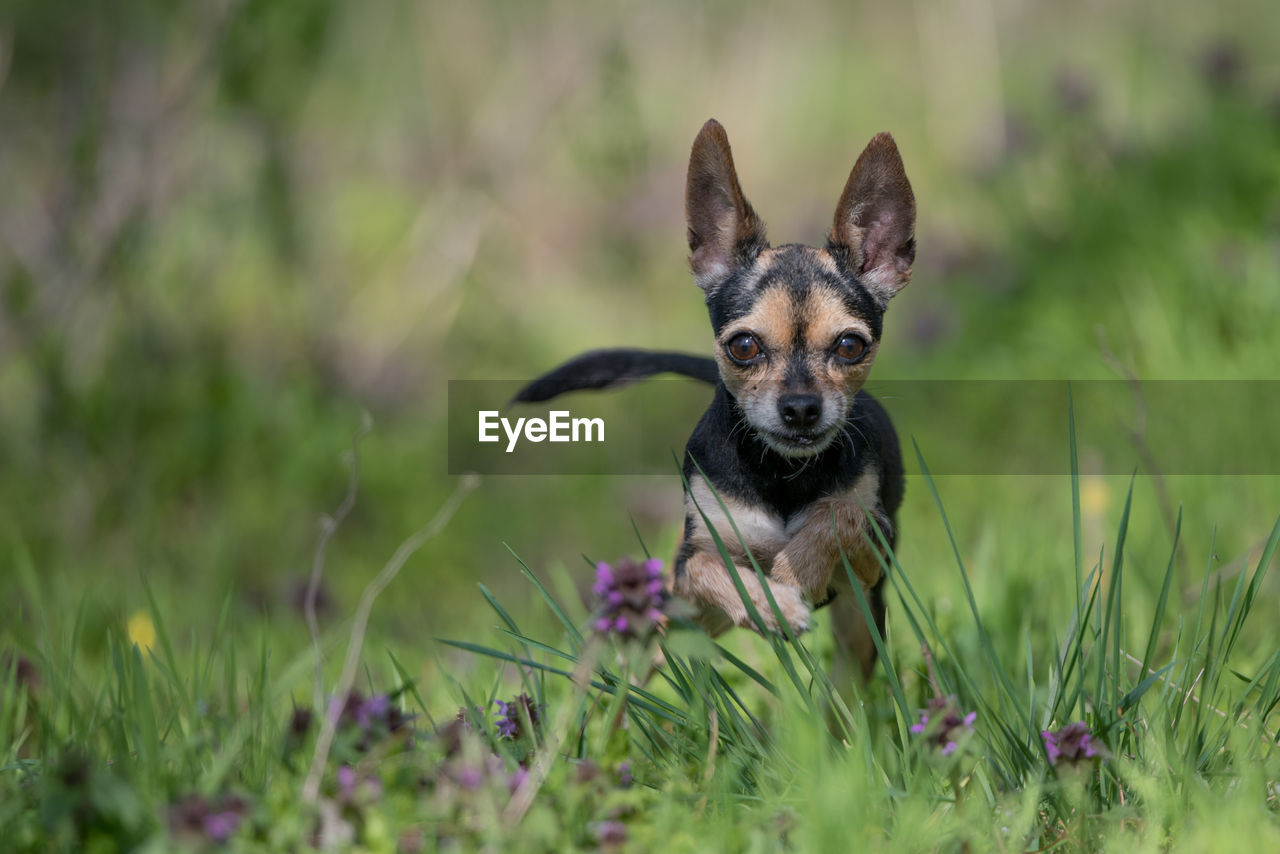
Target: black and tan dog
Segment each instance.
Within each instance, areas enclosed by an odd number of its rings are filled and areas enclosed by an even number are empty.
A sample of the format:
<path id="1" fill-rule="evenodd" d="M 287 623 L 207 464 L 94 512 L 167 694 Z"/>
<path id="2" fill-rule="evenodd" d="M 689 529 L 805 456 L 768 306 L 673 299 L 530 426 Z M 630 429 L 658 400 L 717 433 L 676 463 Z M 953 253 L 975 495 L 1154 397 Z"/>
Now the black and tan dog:
<path id="1" fill-rule="evenodd" d="M 870 513 L 891 545 L 896 541 L 896 516 L 903 494 L 903 471 L 898 440 L 886 412 L 862 387 L 876 355 L 887 303 L 909 280 L 914 254 L 915 200 L 894 141 L 887 133 L 875 136 L 855 163 L 838 204 L 825 248 L 791 244 L 770 248 L 764 226 L 741 191 L 725 130 L 713 119 L 705 124 L 693 144 L 687 180 L 686 208 L 691 268 L 705 296 L 716 339 L 716 358 L 639 350 L 602 350 L 583 355 L 530 384 L 515 399 L 537 402 L 571 390 L 611 387 L 658 373 L 676 373 L 716 384 L 714 399 L 688 441 L 683 471 L 688 482 L 684 535 L 675 564 L 674 591 L 696 604 L 709 631 L 753 623 L 707 527 L 708 518 L 735 561 L 735 569 L 768 629 L 780 629 L 762 586 L 747 559 L 746 548 L 768 572 L 767 582 L 784 619 L 796 633 L 809 628 L 811 604 L 830 602 L 840 664 L 857 664 L 865 678 L 874 666 L 877 654 L 839 554 L 844 549 L 883 632 L 882 563 L 871 545 Z M 713 492 L 721 497 L 742 537 L 736 535 Z"/>

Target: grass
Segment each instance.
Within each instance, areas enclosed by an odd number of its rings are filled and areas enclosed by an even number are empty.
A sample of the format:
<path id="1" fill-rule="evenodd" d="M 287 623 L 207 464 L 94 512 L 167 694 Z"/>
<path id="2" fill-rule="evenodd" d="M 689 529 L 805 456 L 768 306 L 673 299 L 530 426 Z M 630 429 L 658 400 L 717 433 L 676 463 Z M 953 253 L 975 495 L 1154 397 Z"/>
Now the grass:
<path id="1" fill-rule="evenodd" d="M 1175 527 L 1153 620 L 1145 627 L 1126 620 L 1125 579 L 1133 491 L 1127 495 L 1112 550 L 1092 563 L 1077 549 L 1074 606 L 1037 632 L 1024 631 L 1022 655 L 1008 658 L 978 604 L 935 483 L 921 458 L 924 482 L 955 552 L 953 583 L 970 607 L 958 628 L 942 629 L 896 554 L 886 556 L 900 637 L 875 639 L 885 653 L 871 685 L 834 685 L 826 674 L 822 636 L 757 637 L 745 658 L 676 617 L 662 636 L 601 634 L 579 601 L 562 602 L 525 566 L 526 579 L 554 629 L 529 635 L 486 587 L 478 591 L 501 624 L 489 639 L 443 641 L 495 665 L 463 668 L 429 685 L 417 684 L 392 653 L 353 687 L 350 669 L 365 625 L 351 629 L 356 651 L 327 709 L 289 700 L 306 691 L 315 656 L 275 662 L 263 629 L 246 659 L 223 610 L 214 639 L 178 659 L 164 612 L 152 598 L 146 626 L 110 636 L 98 678 L 85 673 L 79 617 L 59 630 L 39 611 L 40 633 L 20 644 L 30 658 L 9 658 L 0 693 L 0 823 L 13 850 L 121 850 L 178 844 L 199 848 L 223 842 L 246 851 L 349 844 L 369 850 L 645 850 L 660 844 L 678 850 L 750 850 L 783 841 L 794 850 L 844 850 L 851 839 L 872 850 L 1103 850 L 1120 846 L 1156 850 L 1227 838 L 1280 839 L 1280 759 L 1275 712 L 1280 702 L 1280 647 L 1241 650 L 1237 642 L 1259 616 L 1255 607 L 1280 540 L 1278 519 L 1253 569 L 1211 589 L 1211 566 L 1194 612 L 1169 608 L 1182 520 Z M 1091 736 L 1091 756 L 1049 758 L 1042 733 L 1080 721 Z M 1083 543 L 1079 476 L 1070 482 L 1074 540 Z M 389 582 L 421 537 L 395 556 L 380 581 Z M 645 681 L 656 642 L 666 664 Z"/>
<path id="2" fill-rule="evenodd" d="M 1269 413 L 1231 382 L 1275 375 L 1277 144 L 1274 13 L 1268 4 L 1113 4 L 1096 16 L 1069 9 L 990 7 L 990 22 L 923 3 L 870 8 L 808 0 L 792 15 L 763 4 L 611 6 L 393 3 L 382 14 L 314 0 L 299 4 L 123 5 L 68 18 L 56 4 L 20 3 L 0 23 L 0 172 L 13 200 L 0 230 L 0 846 L 31 850 L 200 848 L 233 825 L 236 847 L 288 848 L 323 839 L 372 849 L 608 849 L 623 823 L 630 849 L 819 849 L 1226 849 L 1276 842 L 1274 536 L 1280 477 L 1187 475 L 1171 435 L 1226 443 L 1270 432 Z M 920 203 L 918 270 L 888 314 L 874 380 L 1207 380 L 1222 392 L 1142 431 L 1128 404 L 1101 406 L 1077 384 L 1078 439 L 1055 476 L 942 475 L 973 448 L 898 425 L 936 474 L 908 478 L 881 671 L 860 695 L 823 677 L 830 650 L 823 628 L 793 642 L 736 632 L 713 644 L 689 629 L 665 638 L 670 666 L 640 694 L 626 687 L 649 653 L 593 638 L 581 556 L 672 555 L 679 530 L 680 478 L 487 478 L 357 621 L 358 600 L 403 539 L 433 518 L 457 485 L 445 475 L 445 379 L 524 378 L 580 350 L 611 344 L 706 350 L 706 318 L 684 269 L 680 193 L 689 139 L 710 114 L 728 126 L 745 187 L 778 241 L 820 239 L 853 156 L 874 131 L 895 132 Z M 944 760 L 910 729 L 937 694 L 976 714 L 973 735 Z M 1072 771 L 1049 765 L 1038 731 L 1082 720 L 1109 754 Z M 913 402 L 932 419 L 1000 435 L 1008 400 Z M 519 740 L 496 738 L 493 701 L 532 696 L 541 721 Z M 323 706 L 351 683 L 325 759 L 316 761 Z M 359 443 L 359 500 L 340 513 L 355 458 L 343 457 L 370 412 L 374 428 Z M 515 800 L 509 786 L 523 758 L 547 778 Z M 305 606 L 319 537 L 326 538 L 314 618 Z M 1059 436 L 1066 414 L 1044 406 L 1031 421 Z M 458 709 L 478 707 L 469 736 L 449 728 Z"/>

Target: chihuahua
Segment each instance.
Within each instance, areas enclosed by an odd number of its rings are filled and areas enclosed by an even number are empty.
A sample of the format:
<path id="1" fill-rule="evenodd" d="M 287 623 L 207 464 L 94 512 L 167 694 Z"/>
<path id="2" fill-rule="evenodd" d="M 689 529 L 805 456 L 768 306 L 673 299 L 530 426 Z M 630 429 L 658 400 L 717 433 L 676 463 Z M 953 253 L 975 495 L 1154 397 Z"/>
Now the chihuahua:
<path id="1" fill-rule="evenodd" d="M 656 373 L 676 373 L 716 385 L 713 399 L 688 441 L 684 457 L 685 525 L 674 567 L 674 592 L 698 606 L 700 622 L 714 635 L 733 625 L 756 627 L 731 573 L 737 575 L 767 631 L 782 631 L 764 586 L 793 634 L 809 629 L 812 609 L 830 603 L 839 665 L 871 676 L 877 651 L 843 562 L 847 559 L 882 636 L 884 629 L 884 558 L 878 544 L 896 545 L 896 515 L 905 490 L 899 442 L 887 413 L 863 387 L 877 352 L 887 303 L 909 280 L 915 252 L 915 200 L 897 148 L 889 133 L 875 135 L 856 161 L 836 207 L 833 224 L 823 249 L 796 244 L 769 247 L 763 224 L 741 190 L 725 129 L 713 119 L 704 124 L 692 147 L 686 186 L 686 211 L 691 269 L 706 301 L 715 338 L 715 358 L 640 350 L 599 350 L 578 357 L 526 386 L 515 400 L 542 401 L 572 390 L 612 388 Z M 710 528 L 719 536 L 734 564 L 726 565 Z M 763 585 L 751 567 L 750 556 L 768 571 Z"/>

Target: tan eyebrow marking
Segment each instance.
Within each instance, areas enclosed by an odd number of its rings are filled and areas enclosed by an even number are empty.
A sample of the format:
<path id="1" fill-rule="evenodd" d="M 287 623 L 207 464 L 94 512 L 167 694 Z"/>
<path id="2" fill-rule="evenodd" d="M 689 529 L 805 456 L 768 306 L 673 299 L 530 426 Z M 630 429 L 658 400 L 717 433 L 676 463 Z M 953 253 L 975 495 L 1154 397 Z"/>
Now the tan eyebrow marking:
<path id="1" fill-rule="evenodd" d="M 775 285 L 770 287 L 761 294 L 750 312 L 727 328 L 726 333 L 733 333 L 742 329 L 750 329 L 758 335 L 767 349 L 785 352 L 794 336 L 796 308 L 792 295 L 787 287 Z"/>
<path id="2" fill-rule="evenodd" d="M 806 330 L 806 347 L 812 350 L 822 350 L 834 344 L 837 336 L 846 331 L 856 331 L 864 335 L 868 342 L 872 341 L 873 337 L 870 325 L 864 320 L 850 313 L 839 295 L 827 287 L 814 287 L 809 290 L 806 308 L 806 315 L 809 320 Z"/>

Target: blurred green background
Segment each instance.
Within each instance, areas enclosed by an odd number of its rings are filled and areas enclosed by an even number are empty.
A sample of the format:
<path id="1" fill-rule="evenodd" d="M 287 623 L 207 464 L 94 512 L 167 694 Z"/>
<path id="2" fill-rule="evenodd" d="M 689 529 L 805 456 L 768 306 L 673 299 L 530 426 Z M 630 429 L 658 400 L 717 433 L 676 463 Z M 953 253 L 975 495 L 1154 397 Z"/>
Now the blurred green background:
<path id="1" fill-rule="evenodd" d="M 35 635 L 33 601 L 86 610 L 85 645 L 146 607 L 144 581 L 153 588 L 179 638 L 208 631 L 228 594 L 240 627 L 266 617 L 282 647 L 303 648 L 300 600 L 322 518 L 346 490 L 350 442 L 367 410 L 376 426 L 361 444 L 360 498 L 329 548 L 325 625 L 341 627 L 359 592 L 405 536 L 428 521 L 455 485 L 445 472 L 448 379 L 526 379 L 587 348 L 623 344 L 709 352 L 709 324 L 686 268 L 682 200 L 688 144 L 711 115 L 727 126 L 744 186 L 776 242 L 821 242 L 849 167 L 872 133 L 893 131 L 917 193 L 919 255 L 914 279 L 889 310 L 876 378 L 1276 379 L 1280 268 L 1280 23 L 1273 3 L 788 3 L 378 2 L 231 0 L 62 4 L 9 0 L 0 9 L 0 613 L 9 644 Z M 374 613 L 374 635 L 431 660 L 429 637 L 474 631 L 493 621 L 473 585 L 483 580 L 520 616 L 533 605 L 505 542 L 539 572 L 564 565 L 587 583 L 582 554 L 602 560 L 638 551 L 633 523 L 656 554 L 669 554 L 680 523 L 680 482 L 672 477 L 487 478 L 443 534 L 414 557 Z M 1070 491 L 1066 477 L 949 477 L 938 482 L 980 597 L 1016 653 L 1020 628 L 1066 610 L 1072 580 Z M 1182 595 L 1194 602 L 1206 562 L 1218 583 L 1256 551 L 1280 508 L 1277 477 L 1141 477 L 1136 485 L 1130 595 L 1139 626 L 1159 581 L 1175 508 L 1185 506 Z M 902 560 L 946 620 L 959 600 L 944 529 L 922 482 L 913 479 L 902 515 Z M 1103 475 L 1084 481 L 1086 552 L 1095 556 L 1114 529 L 1128 477 Z"/>

